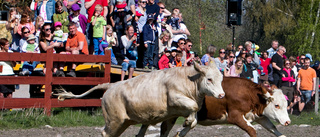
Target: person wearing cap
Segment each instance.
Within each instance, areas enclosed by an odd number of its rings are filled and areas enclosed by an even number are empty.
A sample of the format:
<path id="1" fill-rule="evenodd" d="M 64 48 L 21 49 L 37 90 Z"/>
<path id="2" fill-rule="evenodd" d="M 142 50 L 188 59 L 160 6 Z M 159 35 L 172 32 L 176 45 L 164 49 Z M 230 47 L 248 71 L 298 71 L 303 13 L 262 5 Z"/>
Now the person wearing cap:
<path id="1" fill-rule="evenodd" d="M 59 42 L 63 42 L 62 39 L 63 35 L 63 31 L 61 30 L 62 24 L 61 23 L 57 21 L 54 25 L 54 28 L 55 30 L 53 34 L 54 34 L 53 37 L 54 43 L 55 41 Z"/>
<path id="2" fill-rule="evenodd" d="M 73 4 L 71 7 L 72 14 L 69 15 L 69 21 L 72 22 L 76 23 L 77 25 L 77 30 L 83 33 L 84 34 L 86 34 L 87 23 L 87 19 L 86 16 L 80 13 L 80 8 L 78 4 Z"/>
<path id="3" fill-rule="evenodd" d="M 166 47 L 163 52 L 161 57 L 158 63 L 158 65 L 160 70 L 163 69 L 168 69 L 169 67 L 169 61 L 170 61 L 169 59 L 171 55 L 171 49 L 168 47 Z"/>
<path id="4" fill-rule="evenodd" d="M 36 44 L 36 37 L 32 34 L 30 34 L 27 38 L 27 42 L 22 45 L 21 50 L 22 53 L 40 53 L 39 46 L 37 42 Z M 18 74 L 23 76 L 26 75 L 30 75 L 39 63 L 39 61 L 34 61 L 28 62 L 30 61 L 25 61 L 23 62 L 22 71 Z"/>
<path id="5" fill-rule="evenodd" d="M 57 1 L 55 7 L 56 13 L 53 14 L 53 19 L 54 25 L 56 22 L 60 22 L 61 24 L 61 31 L 62 29 L 63 33 L 67 33 L 69 32 L 68 29 L 67 25 L 69 24 L 68 16 L 69 16 L 68 12 L 64 11 L 63 8 L 63 3 L 61 1 Z"/>
<path id="6" fill-rule="evenodd" d="M 70 9 L 72 9 L 72 7 L 75 3 L 76 4 L 78 5 L 80 14 L 84 15 L 86 18 L 87 14 L 87 11 L 85 7 L 85 0 L 68 0 L 67 8 Z"/>
<path id="7" fill-rule="evenodd" d="M 157 30 L 155 25 L 153 21 L 154 21 L 154 15 L 152 14 L 148 14 L 148 20 L 146 24 L 144 25 L 143 30 L 143 39 L 144 45 L 146 49 L 144 53 L 144 57 L 143 62 L 144 68 L 146 68 L 153 69 L 154 67 L 153 56 L 156 43 L 157 34 Z"/>

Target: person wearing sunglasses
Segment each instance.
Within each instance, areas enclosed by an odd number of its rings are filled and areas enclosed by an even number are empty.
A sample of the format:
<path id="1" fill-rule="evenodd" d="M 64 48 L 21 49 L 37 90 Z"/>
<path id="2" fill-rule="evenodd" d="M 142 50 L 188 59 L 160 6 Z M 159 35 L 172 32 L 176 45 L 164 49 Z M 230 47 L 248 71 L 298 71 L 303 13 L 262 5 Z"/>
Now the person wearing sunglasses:
<path id="1" fill-rule="evenodd" d="M 222 73 L 223 74 L 225 68 L 227 67 L 228 63 L 228 61 L 224 58 L 226 58 L 226 54 L 225 49 L 221 48 L 220 50 L 219 48 L 219 56 L 214 59 L 217 67 L 218 67 L 218 68 Z"/>
<path id="2" fill-rule="evenodd" d="M 291 63 L 289 59 L 285 59 L 284 63 L 284 67 L 281 71 L 282 75 L 281 81 L 282 79 L 281 85 L 281 89 L 284 95 L 286 95 L 288 99 L 288 107 L 287 109 L 291 111 L 291 110 L 294 105 L 293 99 L 294 95 L 294 86 L 293 82 L 295 82 L 295 75 L 292 69 L 291 68 Z"/>
<path id="3" fill-rule="evenodd" d="M 30 31 L 28 27 L 23 27 L 21 30 L 21 39 L 19 41 L 19 45 L 17 45 L 11 48 L 12 51 L 15 52 L 21 52 L 21 48 L 23 44 L 24 45 L 27 41 L 28 36 L 30 35 Z"/>
<path id="4" fill-rule="evenodd" d="M 281 71 L 283 67 L 283 56 L 286 51 L 285 47 L 281 46 L 280 45 L 276 54 L 272 56 L 271 61 L 273 69 L 273 85 L 274 83 L 277 87 L 281 87 L 281 78 L 282 76 Z"/>
<path id="5" fill-rule="evenodd" d="M 296 65 L 297 69 L 298 72 L 304 65 L 304 60 L 306 57 L 306 56 L 302 54 L 301 56 L 300 54 L 299 60 Z"/>

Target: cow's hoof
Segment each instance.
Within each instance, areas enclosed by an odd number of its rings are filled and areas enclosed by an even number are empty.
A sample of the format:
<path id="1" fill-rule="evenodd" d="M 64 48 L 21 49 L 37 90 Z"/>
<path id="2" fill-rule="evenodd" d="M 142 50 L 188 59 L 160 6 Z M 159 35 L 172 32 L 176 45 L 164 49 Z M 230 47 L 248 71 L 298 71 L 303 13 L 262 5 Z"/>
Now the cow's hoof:
<path id="1" fill-rule="evenodd" d="M 173 137 L 179 137 L 180 132 L 177 132 L 175 136 Z"/>

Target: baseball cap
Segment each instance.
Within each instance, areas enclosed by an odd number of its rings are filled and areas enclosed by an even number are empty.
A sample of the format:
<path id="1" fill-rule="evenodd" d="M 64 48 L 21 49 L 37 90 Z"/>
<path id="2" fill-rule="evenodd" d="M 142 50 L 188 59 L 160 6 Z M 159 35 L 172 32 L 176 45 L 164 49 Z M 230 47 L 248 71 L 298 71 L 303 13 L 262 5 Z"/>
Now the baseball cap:
<path id="1" fill-rule="evenodd" d="M 71 8 L 73 11 L 77 11 L 81 9 L 80 8 L 78 4 L 73 4 Z"/>
<path id="2" fill-rule="evenodd" d="M 62 26 L 61 22 L 57 21 L 56 23 L 55 21 L 54 27 L 60 26 L 61 27 Z"/>

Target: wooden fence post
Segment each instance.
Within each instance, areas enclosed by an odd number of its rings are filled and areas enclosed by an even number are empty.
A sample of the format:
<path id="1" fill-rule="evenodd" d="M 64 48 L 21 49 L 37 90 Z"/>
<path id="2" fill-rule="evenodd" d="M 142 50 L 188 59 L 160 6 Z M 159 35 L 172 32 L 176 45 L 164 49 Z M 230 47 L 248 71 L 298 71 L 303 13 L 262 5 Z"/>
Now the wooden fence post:
<path id="1" fill-rule="evenodd" d="M 315 113 L 318 114 L 319 104 L 319 77 L 316 78 L 316 82 L 315 97 Z"/>
<path id="2" fill-rule="evenodd" d="M 51 100 L 52 84 L 52 80 L 53 64 L 53 49 L 48 49 L 46 55 L 46 63 L 45 68 L 46 66 L 45 84 L 45 88 L 44 103 L 44 110 L 46 115 L 50 116 L 51 114 L 51 104 L 52 106 Z"/>

